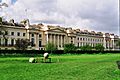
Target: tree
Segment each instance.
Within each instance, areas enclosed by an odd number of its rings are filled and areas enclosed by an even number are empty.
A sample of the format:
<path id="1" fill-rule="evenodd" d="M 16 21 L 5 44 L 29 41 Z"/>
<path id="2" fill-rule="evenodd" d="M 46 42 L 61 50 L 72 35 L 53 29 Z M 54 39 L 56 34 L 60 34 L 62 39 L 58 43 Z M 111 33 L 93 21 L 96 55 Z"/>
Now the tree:
<path id="1" fill-rule="evenodd" d="M 64 47 L 64 52 L 66 53 L 77 50 L 77 47 L 73 44 L 65 44 Z"/>
<path id="2" fill-rule="evenodd" d="M 100 44 L 97 44 L 95 47 L 96 50 L 99 51 L 104 51 L 104 46 Z"/>
<path id="3" fill-rule="evenodd" d="M 27 39 L 17 39 L 16 41 L 15 48 L 19 50 L 26 50 L 29 45 L 30 45 L 30 41 Z"/>
<path id="4" fill-rule="evenodd" d="M 48 45 L 47 43 L 45 47 L 46 49 L 46 50 L 51 52 L 51 53 L 56 50 L 57 50 L 57 47 L 52 43 L 48 43 Z"/>
<path id="5" fill-rule="evenodd" d="M 5 41 L 6 37 L 7 34 L 8 36 L 8 30 L 7 32 L 4 26 L 3 27 L 2 17 L 0 17 L 0 35 L 3 36 L 3 40 Z"/>
<path id="6" fill-rule="evenodd" d="M 3 35 L 4 38 L 6 33 L 4 32 L 7 32 L 4 27 L 2 23 L 2 17 L 0 17 L 0 35 Z"/>
<path id="7" fill-rule="evenodd" d="M 92 50 L 92 46 L 88 45 L 84 45 L 86 46 L 82 46 L 79 48 L 83 51 L 88 51 Z"/>

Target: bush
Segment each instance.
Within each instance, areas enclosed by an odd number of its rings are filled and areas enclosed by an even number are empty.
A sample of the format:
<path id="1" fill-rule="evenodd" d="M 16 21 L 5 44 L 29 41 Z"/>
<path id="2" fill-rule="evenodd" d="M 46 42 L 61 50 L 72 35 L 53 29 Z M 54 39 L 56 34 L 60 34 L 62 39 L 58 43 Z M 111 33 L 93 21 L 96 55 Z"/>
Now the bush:
<path id="1" fill-rule="evenodd" d="M 99 51 L 104 51 L 104 46 L 100 44 L 97 44 L 95 47 L 96 50 Z"/>
<path id="2" fill-rule="evenodd" d="M 79 48 L 83 51 L 89 51 L 93 49 L 92 46 L 88 45 L 84 45 L 86 46 L 82 46 Z"/>
<path id="3" fill-rule="evenodd" d="M 68 53 L 74 51 L 78 50 L 77 49 L 77 47 L 73 44 L 65 44 L 64 47 L 64 53 Z"/>
<path id="4" fill-rule="evenodd" d="M 45 46 L 46 50 L 46 51 L 50 51 L 52 54 L 52 52 L 57 50 L 57 48 L 53 43 L 49 43 Z"/>

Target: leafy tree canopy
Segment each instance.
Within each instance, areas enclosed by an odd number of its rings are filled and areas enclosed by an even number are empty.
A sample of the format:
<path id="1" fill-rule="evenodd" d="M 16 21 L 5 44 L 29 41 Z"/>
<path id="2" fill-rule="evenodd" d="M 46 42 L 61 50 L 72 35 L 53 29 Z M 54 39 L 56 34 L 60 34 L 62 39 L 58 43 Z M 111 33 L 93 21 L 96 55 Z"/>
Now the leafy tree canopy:
<path id="1" fill-rule="evenodd" d="M 45 47 L 47 51 L 52 51 L 50 52 L 57 50 L 57 47 L 52 43 L 48 43 Z"/>
<path id="2" fill-rule="evenodd" d="M 104 51 L 104 46 L 100 44 L 97 44 L 95 47 L 96 50 L 99 51 Z"/>
<path id="3" fill-rule="evenodd" d="M 71 51 L 73 51 L 77 50 L 77 47 L 73 44 L 65 44 L 64 47 L 64 52 L 67 53 Z"/>
<path id="4" fill-rule="evenodd" d="M 30 41 L 27 39 L 17 39 L 16 41 L 15 48 L 18 50 L 26 50 L 29 45 L 30 45 Z"/>
<path id="5" fill-rule="evenodd" d="M 84 45 L 86 46 L 82 46 L 79 48 L 83 51 L 88 51 L 92 50 L 92 46 L 88 45 Z"/>

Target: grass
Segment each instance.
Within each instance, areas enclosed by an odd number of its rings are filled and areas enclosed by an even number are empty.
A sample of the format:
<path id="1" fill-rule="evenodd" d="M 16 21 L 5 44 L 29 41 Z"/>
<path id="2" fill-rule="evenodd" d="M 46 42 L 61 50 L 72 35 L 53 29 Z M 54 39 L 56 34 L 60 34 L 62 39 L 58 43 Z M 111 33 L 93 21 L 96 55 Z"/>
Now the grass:
<path id="1" fill-rule="evenodd" d="M 87 54 L 77 55 L 72 55 L 68 54 L 66 55 L 58 55 L 60 56 L 54 55 L 50 55 L 50 56 L 52 59 L 52 63 L 28 63 L 28 61 L 30 57 L 0 57 L 0 80 L 120 80 L 120 70 L 118 70 L 116 63 L 117 60 L 120 60 L 120 54 L 97 54 L 91 55 Z"/>

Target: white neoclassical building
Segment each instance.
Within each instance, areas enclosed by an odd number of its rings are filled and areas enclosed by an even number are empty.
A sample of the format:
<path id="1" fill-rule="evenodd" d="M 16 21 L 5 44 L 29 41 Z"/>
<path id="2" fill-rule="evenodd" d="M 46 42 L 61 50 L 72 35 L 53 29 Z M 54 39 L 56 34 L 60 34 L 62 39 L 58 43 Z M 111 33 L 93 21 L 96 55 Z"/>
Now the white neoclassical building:
<path id="1" fill-rule="evenodd" d="M 119 38 L 118 36 L 113 34 L 107 33 L 98 32 L 85 30 L 83 31 L 79 29 L 66 28 L 64 27 L 48 25 L 38 24 L 30 25 L 29 20 L 24 20 L 19 23 L 15 23 L 13 19 L 8 22 L 6 21 L 0 22 L 0 27 L 6 31 L 5 35 L 5 39 L 4 36 L 0 34 L 0 49 L 15 49 L 14 45 L 16 44 L 16 40 L 19 39 L 29 39 L 32 44 L 27 48 L 31 50 L 33 49 L 38 50 L 44 50 L 47 43 L 53 43 L 59 50 L 63 50 L 64 44 L 66 44 L 70 43 L 74 44 L 79 47 L 82 46 L 89 45 L 93 47 L 97 44 L 101 44 L 104 45 L 105 49 L 110 49 L 115 50 L 113 49 L 118 49 L 118 45 L 117 47 L 116 44 Z"/>

